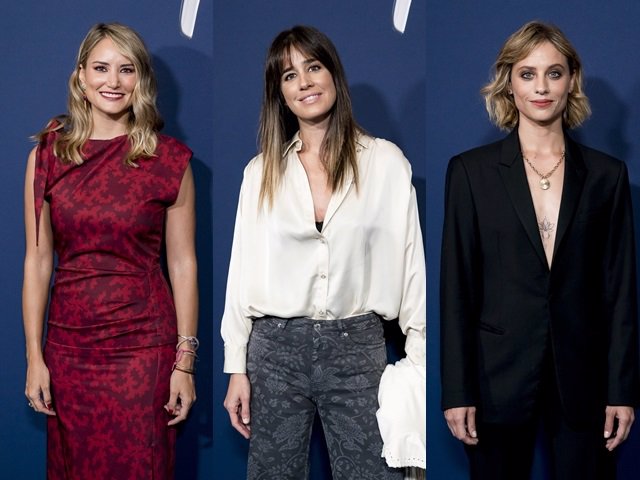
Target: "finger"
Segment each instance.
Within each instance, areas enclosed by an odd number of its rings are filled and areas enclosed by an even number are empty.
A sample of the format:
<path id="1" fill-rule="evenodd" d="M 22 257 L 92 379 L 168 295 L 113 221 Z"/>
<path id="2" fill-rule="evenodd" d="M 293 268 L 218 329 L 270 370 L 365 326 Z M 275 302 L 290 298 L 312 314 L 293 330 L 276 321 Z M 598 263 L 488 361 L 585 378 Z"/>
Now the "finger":
<path id="1" fill-rule="evenodd" d="M 620 410 L 612 409 L 612 413 L 618 420 L 618 426 L 606 443 L 606 448 L 610 451 L 614 450 L 618 446 L 625 441 L 629 434 L 630 428 L 633 421 L 633 414 L 629 415 L 626 410 Z"/>
<path id="2" fill-rule="evenodd" d="M 478 444 L 478 440 L 477 438 L 473 438 L 467 435 L 461 440 L 464 444 L 468 445 L 473 446 Z"/>
<path id="3" fill-rule="evenodd" d="M 250 401 L 248 397 L 241 397 L 241 402 L 240 415 L 242 422 L 247 427 L 250 423 L 251 418 L 250 411 Z"/>
<path id="4" fill-rule="evenodd" d="M 614 423 L 615 415 L 615 411 L 607 406 L 605 415 L 604 434 L 604 438 L 609 439 L 613 432 Z"/>
<path id="5" fill-rule="evenodd" d="M 616 437 L 611 437 L 608 441 L 607 439 L 606 446 L 607 450 L 612 451 L 619 446 L 622 442 L 623 441 L 621 437 L 615 436 Z"/>
<path id="6" fill-rule="evenodd" d="M 55 415 L 55 411 L 52 407 L 52 397 L 49 386 L 47 386 L 42 388 L 42 396 L 43 402 L 45 409 L 44 413 L 48 415 Z"/>
<path id="7" fill-rule="evenodd" d="M 41 413 L 46 410 L 44 403 L 41 398 L 40 391 L 39 389 L 37 390 L 33 390 L 28 392 L 27 397 L 29 404 L 29 406 L 33 408 L 35 412 Z"/>
<path id="8" fill-rule="evenodd" d="M 465 416 L 455 416 L 451 421 L 451 426 L 453 430 L 453 434 L 456 439 L 463 441 L 467 436 L 465 421 Z"/>
<path id="9" fill-rule="evenodd" d="M 191 399 L 190 397 L 186 397 L 179 396 L 180 402 L 177 407 L 175 411 L 176 417 L 167 424 L 170 425 L 174 425 L 186 420 L 186 419 L 193 404 L 195 399 Z"/>
<path id="10" fill-rule="evenodd" d="M 471 408 L 468 410 L 467 417 L 467 431 L 470 436 L 474 439 L 477 439 L 476 418 L 476 412 L 475 408 Z"/>
<path id="11" fill-rule="evenodd" d="M 169 400 L 165 406 L 165 410 L 170 414 L 172 415 L 176 415 L 178 414 L 177 409 L 178 411 L 179 406 L 177 402 L 178 398 L 178 392 L 176 391 L 170 391 L 170 395 Z"/>
<path id="12" fill-rule="evenodd" d="M 248 427 L 242 422 L 241 417 L 241 403 L 239 402 L 234 405 L 228 402 L 225 402 L 225 408 L 227 409 L 232 427 L 240 433 L 244 438 L 249 439 L 250 435 L 250 431 Z"/>

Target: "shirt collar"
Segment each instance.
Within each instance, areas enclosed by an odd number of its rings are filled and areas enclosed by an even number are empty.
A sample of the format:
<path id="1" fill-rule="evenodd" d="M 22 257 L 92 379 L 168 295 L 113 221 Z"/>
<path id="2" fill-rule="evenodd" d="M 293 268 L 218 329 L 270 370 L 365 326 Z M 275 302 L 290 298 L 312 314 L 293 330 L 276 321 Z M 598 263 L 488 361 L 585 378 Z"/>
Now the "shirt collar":
<path id="1" fill-rule="evenodd" d="M 302 141 L 299 135 L 299 131 L 297 131 L 292 138 L 286 145 L 283 152 L 283 159 L 287 156 L 292 148 L 297 152 L 302 148 Z M 364 148 L 368 148 L 369 142 L 369 137 L 361 133 L 356 140 L 357 144 Z"/>

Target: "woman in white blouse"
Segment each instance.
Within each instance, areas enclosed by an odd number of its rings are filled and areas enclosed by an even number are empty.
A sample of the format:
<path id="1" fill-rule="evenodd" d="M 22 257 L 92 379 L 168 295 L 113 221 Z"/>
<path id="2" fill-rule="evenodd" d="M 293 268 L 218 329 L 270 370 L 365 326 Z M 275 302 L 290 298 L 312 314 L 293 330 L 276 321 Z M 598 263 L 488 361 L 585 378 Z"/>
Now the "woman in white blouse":
<path id="1" fill-rule="evenodd" d="M 240 194 L 222 326 L 225 349 L 225 372 L 231 374 L 225 405 L 233 426 L 250 441 L 248 478 L 302 479 L 307 477 L 309 436 L 316 410 L 322 420 L 334 479 L 381 479 L 402 478 L 399 470 L 389 468 L 381 457 L 382 443 L 375 416 L 379 381 L 387 361 L 381 320 L 398 319 L 407 338 L 405 349 L 410 361 L 424 366 L 426 293 L 424 255 L 410 165 L 398 148 L 390 142 L 366 135 L 353 118 L 347 82 L 336 49 L 326 36 L 312 27 L 298 26 L 280 33 L 272 42 L 265 65 L 265 86 L 260 125 L 261 154 L 252 159 L 246 168 Z"/>

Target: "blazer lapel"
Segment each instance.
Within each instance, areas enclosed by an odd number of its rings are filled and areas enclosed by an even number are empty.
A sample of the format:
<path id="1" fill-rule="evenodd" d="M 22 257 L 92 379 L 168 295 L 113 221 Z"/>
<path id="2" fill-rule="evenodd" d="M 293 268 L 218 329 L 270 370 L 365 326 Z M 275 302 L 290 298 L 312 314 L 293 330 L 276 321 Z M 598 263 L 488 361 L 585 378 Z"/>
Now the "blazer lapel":
<path id="1" fill-rule="evenodd" d="M 514 129 L 509 136 L 503 140 L 498 168 L 504 184 L 512 203 L 533 247 L 542 263 L 548 270 L 548 265 L 541 240 L 533 204 L 521 155 L 517 129 Z"/>
<path id="2" fill-rule="evenodd" d="M 564 236 L 572 220 L 581 195 L 586 175 L 586 169 L 579 149 L 576 143 L 565 134 L 565 165 L 563 189 L 558 221 L 558 227 L 554 247 L 554 258 L 558 250 Z"/>

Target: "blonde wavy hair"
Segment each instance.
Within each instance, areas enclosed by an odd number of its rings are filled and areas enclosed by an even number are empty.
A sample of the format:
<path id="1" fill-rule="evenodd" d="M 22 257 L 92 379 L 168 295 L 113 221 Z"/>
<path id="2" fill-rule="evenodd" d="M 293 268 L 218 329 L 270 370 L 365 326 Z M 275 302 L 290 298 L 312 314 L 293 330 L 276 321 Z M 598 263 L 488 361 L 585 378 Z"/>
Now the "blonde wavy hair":
<path id="1" fill-rule="evenodd" d="M 298 129 L 297 118 L 287 107 L 281 91 L 282 74 L 289 61 L 291 49 L 296 49 L 308 57 L 320 61 L 331 74 L 336 90 L 336 99 L 330 115 L 329 124 L 322 143 L 321 152 L 322 161 L 327 172 L 330 185 L 334 191 L 341 189 L 350 171 L 357 189 L 359 180 L 356 152 L 356 140 L 364 131 L 357 124 L 353 116 L 351 100 L 345 73 L 335 46 L 325 34 L 312 27 L 299 25 L 278 34 L 272 42 L 266 58 L 264 77 L 264 87 L 259 130 L 259 138 L 263 159 L 263 170 L 259 201 L 261 206 L 266 201 L 271 208 L 285 168 L 283 155 L 286 144 Z"/>
<path id="2" fill-rule="evenodd" d="M 582 65 L 577 52 L 560 29 L 553 25 L 537 21 L 533 21 L 525 24 L 508 38 L 502 47 L 495 62 L 493 76 L 490 82 L 481 89 L 481 93 L 484 97 L 485 105 L 491 121 L 503 130 L 511 130 L 518 124 L 519 115 L 513 97 L 509 94 L 511 73 L 513 65 L 528 56 L 536 47 L 545 42 L 549 42 L 562 54 L 566 57 L 570 71 L 574 78 L 573 88 L 568 95 L 567 103 L 563 116 L 563 124 L 570 129 L 579 126 L 591 115 L 588 97 L 584 94 Z"/>
<path id="3" fill-rule="evenodd" d="M 132 95 L 132 104 L 129 111 L 127 132 L 130 148 L 124 160 L 127 165 L 136 167 L 136 159 L 153 157 L 157 146 L 157 133 L 163 126 L 163 121 L 156 105 L 157 87 L 150 55 L 141 37 L 130 27 L 117 23 L 98 23 L 91 28 L 80 45 L 76 62 L 76 66 L 69 79 L 68 84 L 69 91 L 67 105 L 68 113 L 57 117 L 48 123 L 46 128 L 34 136 L 35 140 L 39 141 L 52 131 L 60 132 L 53 145 L 55 155 L 66 163 L 83 164 L 82 148 L 90 136 L 93 129 L 91 105 L 85 98 L 79 76 L 81 70 L 86 68 L 89 55 L 95 46 L 105 38 L 109 38 L 120 52 L 132 62 L 135 68 L 137 79 Z"/>

